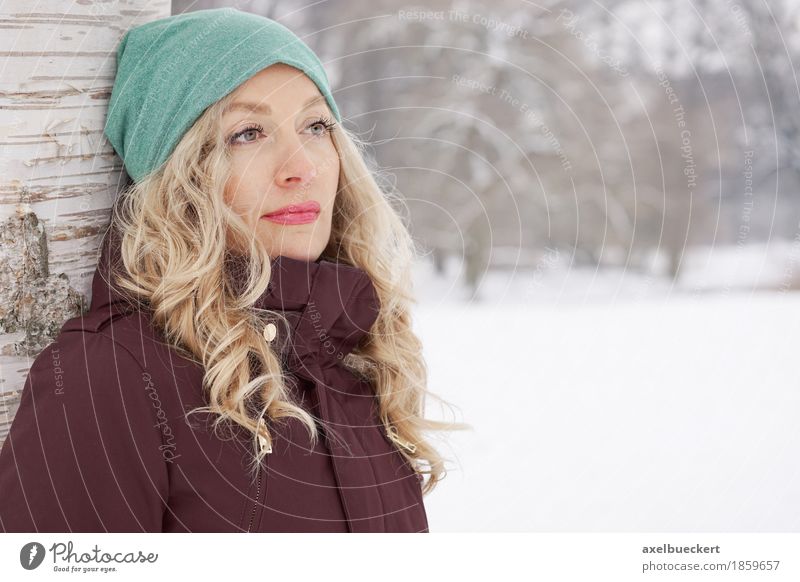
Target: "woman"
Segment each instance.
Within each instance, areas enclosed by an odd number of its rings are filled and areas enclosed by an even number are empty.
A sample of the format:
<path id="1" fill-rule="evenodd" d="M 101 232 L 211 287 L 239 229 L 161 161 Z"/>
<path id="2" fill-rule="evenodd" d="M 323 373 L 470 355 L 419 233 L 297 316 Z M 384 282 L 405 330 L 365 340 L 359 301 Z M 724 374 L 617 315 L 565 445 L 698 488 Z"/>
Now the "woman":
<path id="1" fill-rule="evenodd" d="M 428 532 L 423 496 L 445 475 L 443 460 L 423 437 L 421 431 L 454 426 L 423 419 L 426 372 L 419 341 L 411 330 L 409 269 L 414 250 L 409 234 L 369 172 L 353 139 L 343 128 L 320 61 L 296 36 L 274 21 L 228 8 L 174 16 L 131 29 L 122 42 L 105 132 L 134 181 L 117 200 L 92 285 L 90 311 L 66 322 L 57 338 L 33 362 L 11 430 L 0 454 L 0 523 L 5 531 L 350 532 Z"/>

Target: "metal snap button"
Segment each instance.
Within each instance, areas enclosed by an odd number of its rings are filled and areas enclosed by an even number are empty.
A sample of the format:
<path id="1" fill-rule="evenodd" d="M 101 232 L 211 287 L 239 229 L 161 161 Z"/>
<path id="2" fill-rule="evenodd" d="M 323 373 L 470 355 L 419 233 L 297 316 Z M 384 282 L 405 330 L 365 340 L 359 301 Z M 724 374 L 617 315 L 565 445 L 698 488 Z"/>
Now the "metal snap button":
<path id="1" fill-rule="evenodd" d="M 264 328 L 263 333 L 265 338 L 268 342 L 272 342 L 277 334 L 277 328 L 274 323 L 269 322 Z"/>

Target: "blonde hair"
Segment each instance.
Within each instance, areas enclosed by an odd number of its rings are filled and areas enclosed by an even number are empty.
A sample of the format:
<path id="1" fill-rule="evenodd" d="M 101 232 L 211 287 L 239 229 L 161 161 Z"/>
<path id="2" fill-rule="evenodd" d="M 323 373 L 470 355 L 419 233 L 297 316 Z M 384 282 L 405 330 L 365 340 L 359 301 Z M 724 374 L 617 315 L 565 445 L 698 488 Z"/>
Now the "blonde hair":
<path id="1" fill-rule="evenodd" d="M 153 325 L 161 330 L 170 347 L 204 367 L 203 387 L 210 405 L 189 411 L 215 413 L 214 430 L 222 423 L 250 431 L 255 452 L 251 468 L 255 472 L 267 452 L 259 446 L 259 434 L 271 447 L 269 424 L 295 418 L 306 426 L 313 444 L 319 436 L 313 416 L 292 401 L 279 357 L 261 333 L 266 320 L 285 320 L 279 311 L 259 310 L 252 305 L 265 292 L 270 279 L 270 257 L 262 244 L 258 244 L 251 229 L 224 202 L 224 188 L 230 174 L 229 156 L 221 128 L 221 113 L 233 97 L 233 92 L 208 108 L 185 134 L 166 163 L 156 171 L 123 191 L 114 207 L 111 226 L 120 236 L 121 267 L 111 278 L 117 287 L 151 312 Z M 427 371 L 419 338 L 412 332 L 410 308 L 415 301 L 412 292 L 411 267 L 416 251 L 408 229 L 390 201 L 395 196 L 382 191 L 360 153 L 365 143 L 336 123 L 331 134 L 341 163 L 330 240 L 321 258 L 362 268 L 373 281 L 380 300 L 380 311 L 367 339 L 344 360 L 347 366 L 369 378 L 377 396 L 379 416 L 383 426 L 417 447 L 414 451 L 398 447 L 417 473 L 429 475 L 422 492 L 427 495 L 446 474 L 444 459 L 423 435 L 423 431 L 472 428 L 466 424 L 424 419 L 426 396 L 435 396 L 427 388 Z M 245 286 L 237 293 L 225 265 L 236 249 L 241 249 L 246 259 Z"/>

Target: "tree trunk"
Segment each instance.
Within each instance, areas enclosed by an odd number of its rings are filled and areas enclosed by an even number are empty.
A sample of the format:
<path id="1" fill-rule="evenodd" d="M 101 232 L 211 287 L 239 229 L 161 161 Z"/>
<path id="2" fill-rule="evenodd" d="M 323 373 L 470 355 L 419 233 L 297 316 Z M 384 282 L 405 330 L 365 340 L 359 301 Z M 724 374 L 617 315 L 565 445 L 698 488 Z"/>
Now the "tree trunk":
<path id="1" fill-rule="evenodd" d="M 100 240 L 110 220 L 110 209 L 116 193 L 127 180 L 121 161 L 102 133 L 116 68 L 116 50 L 121 37 L 131 26 L 170 15 L 170 0 L 138 0 L 76 3 L 64 1 L 44 3 L 7 0 L 0 8 L 0 69 L 0 195 L 0 447 L 8 432 L 32 361 L 55 338 L 66 319 L 80 315 L 89 305 L 91 277 L 95 269 Z"/>

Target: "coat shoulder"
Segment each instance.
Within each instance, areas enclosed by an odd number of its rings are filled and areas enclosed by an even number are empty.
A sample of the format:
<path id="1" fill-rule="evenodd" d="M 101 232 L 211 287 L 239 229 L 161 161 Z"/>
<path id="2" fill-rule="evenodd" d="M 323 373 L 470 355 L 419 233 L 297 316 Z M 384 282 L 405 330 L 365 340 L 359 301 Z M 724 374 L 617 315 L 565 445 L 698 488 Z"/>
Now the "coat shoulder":
<path id="1" fill-rule="evenodd" d="M 82 338 L 95 336 L 94 345 L 103 345 L 106 355 L 113 357 L 114 350 L 124 350 L 139 363 L 141 367 L 151 374 L 158 374 L 159 369 L 171 377 L 175 370 L 190 368 L 196 370 L 202 368 L 199 363 L 189 359 L 170 346 L 163 335 L 153 323 L 150 312 L 146 310 L 135 310 L 121 313 L 104 314 L 93 312 L 67 320 L 62 327 L 55 342 L 61 344 L 81 343 Z"/>
<path id="2" fill-rule="evenodd" d="M 164 443 L 159 426 L 159 411 L 153 404 L 151 385 L 135 350 L 101 333 L 63 330 L 35 359 L 28 373 L 18 408 L 0 455 L 0 521 L 5 531 L 129 531 L 160 531 L 164 500 L 168 492 L 168 473 L 162 449 Z"/>

